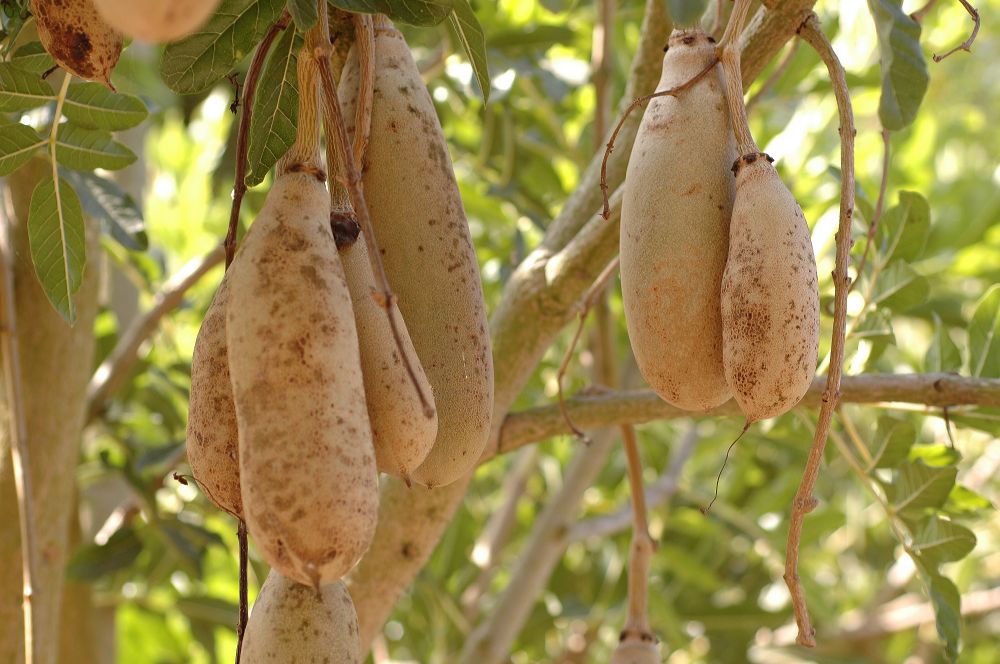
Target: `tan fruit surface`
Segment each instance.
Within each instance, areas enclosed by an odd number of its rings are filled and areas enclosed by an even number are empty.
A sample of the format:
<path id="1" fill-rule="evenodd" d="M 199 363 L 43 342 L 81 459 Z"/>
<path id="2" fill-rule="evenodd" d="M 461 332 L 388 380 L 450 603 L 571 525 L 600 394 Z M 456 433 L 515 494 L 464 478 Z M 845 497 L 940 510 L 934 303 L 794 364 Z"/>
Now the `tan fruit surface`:
<path id="1" fill-rule="evenodd" d="M 355 243 L 340 252 L 351 297 L 358 334 L 365 391 L 377 465 L 380 471 L 407 479 L 427 456 L 433 446 L 437 432 L 437 415 L 427 417 L 397 348 L 384 308 L 379 303 L 379 292 L 370 265 L 364 238 L 360 236 Z M 393 305 L 392 315 L 401 334 L 404 348 L 422 391 L 433 402 L 432 390 L 414 349 L 398 306 Z"/>
<path id="2" fill-rule="evenodd" d="M 61 67 L 82 78 L 101 82 L 113 89 L 110 82 L 111 73 L 118 61 L 123 45 L 122 36 L 102 19 L 91 0 L 31 0 L 30 7 L 36 21 L 39 38 L 45 49 Z"/>
<path id="3" fill-rule="evenodd" d="M 276 180 L 229 273 L 230 296 L 226 311 L 228 354 L 240 436 L 240 471 L 244 512 L 250 533 L 268 563 L 299 583 L 314 585 L 337 580 L 356 563 L 369 545 L 375 526 L 378 498 L 377 475 L 366 406 L 355 326 L 348 289 L 329 225 L 329 201 L 324 174 L 306 168 L 306 172 L 284 172 Z"/>
<path id="4" fill-rule="evenodd" d="M 623 642 L 619 643 L 612 655 L 611 664 L 661 664 L 662 661 L 657 643 L 647 641 L 633 640 L 628 640 Z"/>
<path id="5" fill-rule="evenodd" d="M 403 37 L 382 19 L 376 21 L 376 75 L 370 140 L 365 161 L 363 185 L 386 270 L 420 362 L 432 387 L 438 414 L 438 433 L 432 451 L 411 478 L 428 487 L 451 483 L 474 467 L 489 437 L 493 395 L 493 368 L 485 309 L 477 261 L 445 140 L 431 99 Z M 340 93 L 347 118 L 353 118 L 358 84 L 357 54 L 352 50 L 344 70 Z M 348 119 L 348 128 L 353 132 L 353 119 Z"/>
<path id="6" fill-rule="evenodd" d="M 730 168 L 737 152 L 730 128 L 718 68 L 679 95 L 653 98 L 644 114 L 627 168 L 621 218 L 620 251 L 623 302 L 629 337 L 639 367 L 646 381 L 665 401 L 687 410 L 702 411 L 719 405 L 731 397 L 722 365 L 721 281 L 726 262 L 734 187 Z M 715 47 L 701 30 L 673 31 L 657 90 L 666 90 L 687 82 L 712 62 Z"/>
<path id="7" fill-rule="evenodd" d="M 278 663 L 299 664 L 358 664 L 362 661 L 357 614 L 344 582 L 338 581 L 324 586 L 318 590 L 296 583 L 273 570 L 268 575 L 253 607 L 246 629 L 241 654 L 243 664 L 274 664 Z"/>
<path id="8" fill-rule="evenodd" d="M 228 280 L 224 278 L 206 314 L 196 340 L 191 363 L 191 385 L 187 431 L 187 458 L 193 474 L 205 495 L 221 509 L 238 516 L 242 515 L 239 474 L 238 428 L 230 378 L 226 339 L 225 309 L 228 298 Z"/>
<path id="9" fill-rule="evenodd" d="M 178 40 L 193 33 L 199 28 L 212 16 L 221 0 L 94 0 L 97 11 L 107 23 L 123 33 L 135 39 L 148 42 L 161 43 Z"/>
<path id="10" fill-rule="evenodd" d="M 743 163 L 736 174 L 736 195 L 731 226 L 729 255 L 722 286 L 722 307 L 726 376 L 749 423 L 783 414 L 801 400 L 815 376 L 819 338 L 819 304 L 817 270 L 809 230 L 801 209 L 771 163 L 759 156 L 750 163 Z"/>

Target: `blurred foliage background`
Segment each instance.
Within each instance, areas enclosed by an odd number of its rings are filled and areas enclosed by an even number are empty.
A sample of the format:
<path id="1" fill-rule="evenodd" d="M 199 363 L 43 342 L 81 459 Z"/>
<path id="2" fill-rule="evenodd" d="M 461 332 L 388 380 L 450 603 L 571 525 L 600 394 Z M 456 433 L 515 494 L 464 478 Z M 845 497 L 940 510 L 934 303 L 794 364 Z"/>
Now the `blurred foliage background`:
<path id="1" fill-rule="evenodd" d="M 806 520 L 801 570 L 820 635 L 815 652 L 795 648 L 788 595 L 781 577 L 788 513 L 811 439 L 815 414 L 804 410 L 754 427 L 739 443 L 722 478 L 719 500 L 707 517 L 698 510 L 710 499 L 726 447 L 743 427 L 736 418 L 652 423 L 639 428 L 647 484 L 680 472 L 670 498 L 652 506 L 651 524 L 660 544 L 651 573 L 651 620 L 668 663 L 937 663 L 947 659 L 931 608 L 927 576 L 898 538 L 912 523 L 872 494 L 887 495 L 903 461 L 957 469 L 957 482 L 931 516 L 969 529 L 978 541 L 971 552 L 939 567 L 964 597 L 987 598 L 987 609 L 962 618 L 962 663 L 996 663 L 1000 615 L 1000 524 L 995 507 L 1000 480 L 1000 412 L 950 413 L 951 433 L 939 409 L 843 406 L 840 410 L 817 491 L 821 506 Z M 232 662 L 237 595 L 235 522 L 169 473 L 187 471 L 182 459 L 191 351 L 200 322 L 222 274 L 218 267 L 198 283 L 142 350 L 140 363 L 106 412 L 88 428 L 78 467 L 82 542 L 69 567 L 70 576 L 91 585 L 120 662 Z M 1000 20 L 1000 2 L 980 1 L 984 27 L 972 50 L 929 65 L 931 83 L 914 124 L 893 134 L 884 223 L 850 306 L 847 373 L 957 371 L 967 375 L 1000 376 L 997 355 L 984 367 L 969 323 L 999 306 L 984 296 L 1000 275 L 1000 135 L 994 128 L 1000 103 L 1000 43 L 993 28 Z M 493 90 L 488 105 L 474 92 L 471 67 L 447 26 L 406 30 L 446 130 L 480 262 L 488 306 L 494 306 L 511 271 L 537 242 L 601 142 L 594 134 L 595 92 L 591 77 L 595 6 L 570 0 L 501 0 L 474 6 L 486 33 Z M 153 110 L 148 122 L 119 136 L 140 158 L 115 177 L 142 204 L 149 250 L 129 251 L 105 238 L 105 305 L 96 321 L 100 363 L 136 314 L 149 306 L 166 278 L 213 248 L 226 231 L 234 166 L 233 89 L 226 84 L 194 97 L 177 97 L 159 79 L 160 48 L 136 44 L 126 49 L 113 79 L 119 90 L 141 96 Z M 431 560 L 394 613 L 374 651 L 379 661 L 450 662 L 507 586 L 523 545 L 582 443 L 560 437 L 482 466 L 468 497 Z M 574 537 L 629 503 L 624 458 L 616 447 L 576 511 L 567 549 L 511 651 L 511 662 L 607 662 L 624 619 L 628 528 L 600 537 Z M 813 51 L 800 43 L 773 85 L 756 96 L 778 61 L 750 88 L 752 130 L 794 191 L 813 229 L 824 303 L 829 301 L 837 214 L 839 150 L 836 107 L 826 71 Z M 848 72 L 857 123 L 858 214 L 854 260 L 860 256 L 882 176 L 883 146 L 878 111 L 881 76 L 875 30 L 870 14 L 859 2 L 819 0 L 816 10 Z M 617 105 L 639 31 L 643 3 L 623 0 L 615 7 L 608 96 Z M 959 2 L 941 2 L 924 21 L 923 52 L 941 52 L 966 39 L 972 24 Z M 514 409 L 551 403 L 555 400 L 557 370 L 572 330 L 551 347 Z M 643 386 L 629 354 L 619 295 L 612 287 L 608 303 L 623 387 Z M 512 502 L 516 519 L 501 546 L 482 556 L 484 525 Z M 872 470 L 858 460 L 892 435 L 899 437 L 897 466 Z M 581 348 L 565 382 L 570 393 L 591 384 L 594 354 Z M 246 196 L 241 221 L 248 225 L 261 205 L 270 179 Z M 267 572 L 252 550 L 251 598 Z M 690 458 L 675 464 L 684 436 L 696 438 Z M 877 615 L 903 622 L 868 631 Z M 925 611 L 916 626 L 905 621 L 906 611 Z M 829 343 L 829 318 L 824 318 L 823 358 Z M 923 222 L 922 200 L 929 202 L 929 223 Z"/>

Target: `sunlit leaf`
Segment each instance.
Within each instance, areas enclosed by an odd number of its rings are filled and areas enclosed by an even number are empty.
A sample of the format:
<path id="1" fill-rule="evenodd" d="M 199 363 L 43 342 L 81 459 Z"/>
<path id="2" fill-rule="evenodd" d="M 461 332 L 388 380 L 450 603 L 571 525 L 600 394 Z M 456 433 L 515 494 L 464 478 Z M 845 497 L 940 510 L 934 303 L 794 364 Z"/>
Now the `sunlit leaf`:
<path id="1" fill-rule="evenodd" d="M 969 364 L 971 375 L 978 377 L 1000 377 L 1000 284 L 994 284 L 978 302 L 968 328 L 969 340 Z"/>
<path id="2" fill-rule="evenodd" d="M 879 117 L 884 128 L 894 131 L 903 129 L 913 122 L 927 88 L 929 77 L 925 58 L 920 43 L 921 25 L 902 9 L 902 0 L 867 0 L 875 23 L 881 59 L 882 81 L 882 92 L 879 105 Z"/>
<path id="3" fill-rule="evenodd" d="M 937 631 L 945 646 L 945 653 L 950 661 L 955 662 L 958 657 L 958 650 L 961 631 L 961 596 L 955 584 L 949 579 L 939 574 L 935 573 L 930 576 L 930 598 L 935 611 L 935 617 Z"/>
<path id="4" fill-rule="evenodd" d="M 955 482 L 957 471 L 956 467 L 933 468 L 919 462 L 908 462 L 899 469 L 896 479 L 890 488 L 892 496 L 892 506 L 897 513 L 906 514 L 916 514 L 925 509 L 940 507 L 945 501 Z"/>
<path id="5" fill-rule="evenodd" d="M 293 144 L 295 139 L 298 107 L 298 90 L 296 66 L 298 54 L 303 42 L 302 38 L 293 30 L 288 29 L 273 47 L 263 69 L 251 116 L 248 151 L 247 186 L 253 186 L 262 182 L 268 172 Z"/>
<path id="6" fill-rule="evenodd" d="M 907 458 L 909 451 L 916 439 L 916 430 L 911 420 L 898 420 L 885 415 L 879 418 L 873 449 L 871 468 L 894 468 Z"/>
<path id="7" fill-rule="evenodd" d="M 318 19 L 318 8 L 316 0 L 287 0 L 287 9 L 299 31 L 304 32 L 313 26 Z"/>
<path id="8" fill-rule="evenodd" d="M 54 95 L 50 85 L 40 78 L 39 74 L 21 69 L 9 62 L 0 62 L 0 112 L 12 112 L 28 110 L 42 105 L 54 99 Z"/>
<path id="9" fill-rule="evenodd" d="M 30 42 L 16 49 L 13 54 L 10 63 L 18 69 L 40 75 L 56 66 L 54 61 L 40 42 Z"/>
<path id="10" fill-rule="evenodd" d="M 930 230 L 930 207 L 925 198 L 918 193 L 909 191 L 902 191 L 899 195 L 899 203 L 885 212 L 880 222 L 878 232 L 878 245 L 883 253 L 882 257 L 883 263 L 896 258 L 909 262 L 915 261 L 922 256 Z"/>
<path id="11" fill-rule="evenodd" d="M 206 90 L 227 75 L 235 65 L 244 59 L 276 21 L 285 7 L 285 0 L 223 0 L 213 17 L 194 34 L 179 41 L 168 44 L 165 49 L 161 69 L 162 78 L 171 89 L 181 94 L 192 94 Z"/>
<path id="12" fill-rule="evenodd" d="M 101 130 L 84 128 L 71 123 L 64 123 L 59 127 L 56 146 L 56 156 L 58 163 L 62 166 L 76 170 L 89 171 L 99 168 L 110 170 L 116 170 L 126 167 L 135 161 L 137 157 L 128 147 L 114 140 L 109 132 Z"/>
<path id="13" fill-rule="evenodd" d="M 67 118 L 79 126 L 114 131 L 127 129 L 141 124 L 149 114 L 145 105 L 139 98 L 132 95 L 113 92 L 101 83 L 93 82 L 84 82 L 69 85 L 63 110 Z"/>
<path id="14" fill-rule="evenodd" d="M 926 278 L 916 272 L 907 263 L 897 260 L 884 269 L 879 276 L 875 292 L 871 302 L 898 312 L 903 312 L 925 301 L 929 292 L 929 284 Z"/>
<path id="15" fill-rule="evenodd" d="M 394 0 L 331 0 L 330 4 L 346 11 L 373 14 L 379 13 L 384 14 L 392 20 L 413 25 L 424 26 L 436 25 L 448 17 L 451 7 L 449 0 L 434 1 L 428 0 L 408 0 L 401 2 Z"/>
<path id="16" fill-rule="evenodd" d="M 956 371 L 961 368 L 962 362 L 961 352 L 950 336 L 947 328 L 942 322 L 938 314 L 935 311 L 932 315 L 934 322 L 934 331 L 930 345 L 925 355 L 924 366 L 926 372 L 945 372 Z"/>
<path id="17" fill-rule="evenodd" d="M 30 159 L 37 149 L 45 144 L 45 140 L 38 135 L 31 127 L 18 123 L 9 123 L 0 121 L 0 176 L 5 176 L 10 174 Z"/>
<path id="18" fill-rule="evenodd" d="M 38 184 L 31 197 L 28 221 L 28 233 L 32 259 L 43 290 L 53 306 L 71 326 L 76 320 L 76 307 L 73 299 L 80 287 L 86 262 L 85 233 L 83 215 L 79 199 L 71 186 L 64 179 L 54 180 L 49 178 Z"/>
<path id="19" fill-rule="evenodd" d="M 917 533 L 911 546 L 912 551 L 930 565 L 934 566 L 944 563 L 960 560 L 969 554 L 976 545 L 976 538 L 972 531 L 951 521 L 932 516 L 925 523 L 922 529 Z"/>
<path id="20" fill-rule="evenodd" d="M 66 573 L 72 579 L 80 581 L 94 581 L 120 570 L 129 567 L 143 550 L 143 544 L 131 526 L 126 525 L 119 529 L 102 545 L 92 544 L 83 546 L 75 553 L 67 564 Z"/>
<path id="21" fill-rule="evenodd" d="M 491 88 L 486 53 L 485 35 L 480 24 L 467 0 L 450 0 L 453 11 L 449 18 L 454 29 L 472 65 L 474 73 L 484 100 L 488 100 Z"/>

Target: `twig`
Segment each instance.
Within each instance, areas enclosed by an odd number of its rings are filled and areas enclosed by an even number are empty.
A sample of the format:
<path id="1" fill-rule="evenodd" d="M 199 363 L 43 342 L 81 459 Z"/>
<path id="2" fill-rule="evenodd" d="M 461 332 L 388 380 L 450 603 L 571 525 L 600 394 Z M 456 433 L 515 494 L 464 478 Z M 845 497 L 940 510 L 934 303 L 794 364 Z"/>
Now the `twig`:
<path id="1" fill-rule="evenodd" d="M 837 405 L 843 368 L 846 327 L 847 294 L 850 288 L 849 268 L 855 190 L 854 149 L 855 128 L 852 107 L 844 70 L 829 41 L 823 33 L 816 17 L 814 13 L 803 23 L 799 33 L 817 52 L 828 68 L 838 106 L 840 124 L 842 177 L 839 226 L 836 238 L 836 266 L 834 272 L 835 301 L 829 372 L 812 445 L 801 483 L 794 499 L 786 550 L 785 581 L 789 589 L 799 630 L 797 643 L 812 648 L 815 644 L 815 630 L 811 623 L 805 596 L 798 574 L 798 557 L 803 523 L 806 516 L 817 505 L 813 492 L 818 475 L 833 413 Z"/>
<path id="2" fill-rule="evenodd" d="M 605 135 L 607 128 L 610 107 L 608 90 L 610 78 L 611 62 L 610 56 L 613 50 L 614 18 L 616 0 L 596 0 L 596 19 L 593 31 L 591 57 L 591 67 L 595 99 L 593 126 L 594 145 L 598 145 Z"/>
<path id="3" fill-rule="evenodd" d="M 774 87 L 790 66 L 797 51 L 799 42 L 796 38 L 790 44 L 786 52 L 779 63 L 764 82 L 747 102 L 746 107 L 747 113 L 750 113 L 758 103 L 762 100 L 766 93 Z"/>
<path id="4" fill-rule="evenodd" d="M 235 255 L 236 245 L 236 237 L 242 200 L 247 189 L 245 181 L 246 177 L 249 131 L 252 107 L 261 71 L 267 54 L 276 36 L 288 26 L 291 21 L 290 15 L 286 10 L 275 24 L 271 27 L 262 40 L 255 53 L 245 79 L 241 105 L 243 112 L 238 126 L 236 164 L 232 204 L 228 230 L 224 241 L 226 268 L 230 265 Z"/>
<path id="5" fill-rule="evenodd" d="M 391 314 L 396 298 L 389 285 L 366 201 L 364 197 L 362 180 L 356 164 L 337 95 L 337 87 L 333 77 L 329 56 L 329 47 L 317 48 L 314 54 L 318 64 L 323 91 L 323 116 L 328 142 L 333 141 L 340 159 L 341 173 L 351 204 L 363 233 L 375 279 L 381 286 L 381 299 L 397 349 L 414 389 L 419 396 L 425 417 L 433 417 L 435 410 L 428 397 L 421 388 L 408 354 L 404 350 L 402 338 L 395 319 Z M 326 11 L 326 3 L 320 3 L 322 12 Z M 328 170 L 333 170 L 333 165 L 328 165 Z"/>
<path id="6" fill-rule="evenodd" d="M 866 237 L 866 244 L 856 271 L 856 276 L 850 287 L 852 291 L 860 281 L 877 231 L 880 220 L 884 210 L 884 206 L 891 161 L 891 134 L 889 130 L 883 128 L 881 134 L 883 142 L 883 153 L 882 172 L 879 191 L 876 204 Z"/>
<path id="7" fill-rule="evenodd" d="M 958 0 L 973 19 L 974 25 L 972 32 L 966 41 L 941 55 L 934 54 L 932 57 L 933 61 L 937 63 L 942 61 L 951 55 L 959 51 L 963 51 L 971 53 L 971 47 L 977 37 L 980 27 L 980 15 L 976 8 L 971 5 L 967 0 Z"/>
<path id="8" fill-rule="evenodd" d="M 559 406 L 568 427 L 578 438 L 587 441 L 586 433 L 576 427 L 565 408 L 563 381 L 577 344 L 582 333 L 586 319 L 591 309 L 599 298 L 603 295 L 608 282 L 617 271 L 619 266 L 619 260 L 617 257 L 604 268 L 595 281 L 585 294 L 581 302 L 577 327 L 573 337 L 565 353 L 557 374 L 557 395 Z"/>
<path id="9" fill-rule="evenodd" d="M 24 664 L 31 664 L 36 660 L 34 608 L 35 583 L 34 564 L 35 539 L 33 501 L 29 463 L 28 438 L 17 334 L 16 310 L 13 269 L 13 250 L 10 244 L 8 223 L 0 231 L 0 278 L 2 285 L 3 306 L 0 310 L 0 349 L 2 353 L 7 416 L 9 430 L 12 473 L 14 480 L 19 519 L 22 566 L 22 605 L 24 636 Z M 58 112 L 52 121 L 58 124 Z M 69 81 L 72 77 L 67 73 L 64 80 Z"/>
<path id="10" fill-rule="evenodd" d="M 237 643 L 235 664 L 240 664 L 243 639 L 248 621 L 248 533 L 245 521 L 239 517 L 238 522 L 237 533 L 239 553 L 239 611 L 237 627 Z"/>
<path id="11" fill-rule="evenodd" d="M 913 20 L 918 23 L 921 23 L 928 13 L 935 7 L 939 0 L 929 0 L 921 7 L 910 15 Z"/>
<path id="12" fill-rule="evenodd" d="M 619 132 L 629 115 L 639 106 L 657 97 L 670 96 L 676 97 L 682 92 L 693 86 L 708 74 L 718 62 L 714 57 L 711 62 L 697 74 L 684 83 L 668 90 L 659 91 L 637 98 L 629 105 L 620 118 L 606 146 L 601 166 L 600 187 L 602 194 L 603 207 L 602 216 L 608 220 L 610 213 L 607 177 L 607 166 L 609 158 L 614 149 L 614 145 Z"/>
<path id="13" fill-rule="evenodd" d="M 359 87 L 355 112 L 355 130 L 353 146 L 355 164 L 364 170 L 365 154 L 370 135 L 373 104 L 376 56 L 374 48 L 374 30 L 372 18 L 369 14 L 354 14 L 355 34 L 355 47 L 358 53 L 359 73 Z M 328 164 L 328 168 L 333 169 L 332 164 Z"/>
<path id="14" fill-rule="evenodd" d="M 211 270 L 222 262 L 225 255 L 224 247 L 220 244 L 208 254 L 191 260 L 166 282 L 155 298 L 152 307 L 141 316 L 132 321 L 112 351 L 94 373 L 87 388 L 86 422 L 90 422 L 107 408 L 107 404 L 128 377 L 137 360 L 140 348 L 158 329 L 163 318 L 181 305 L 187 292 Z"/>
<path id="15" fill-rule="evenodd" d="M 736 46 L 737 51 L 741 49 L 738 41 L 742 32 L 751 4 L 748 0 L 735 0 L 734 8 L 730 14 L 725 30 L 718 43 L 717 49 L 720 54 L 730 45 Z"/>
<path id="16" fill-rule="evenodd" d="M 956 406 L 1000 407 L 1000 379 L 969 378 L 947 373 L 925 374 L 873 374 L 842 377 L 839 402 L 844 403 L 871 404 L 904 403 L 917 404 L 929 407 L 928 415 L 946 404 L 954 414 Z M 575 423 L 585 429 L 595 429 L 625 423 L 639 424 L 660 420 L 690 418 L 692 413 L 666 403 L 650 390 L 572 396 L 566 402 L 566 408 Z M 513 412 L 507 415 L 501 429 L 498 454 L 505 454 L 529 444 L 569 432 L 562 413 L 556 404 Z M 822 405 L 828 380 L 827 376 L 817 376 L 796 409 L 814 408 Z M 699 415 L 706 418 L 725 416 L 737 417 L 743 415 L 734 400 Z"/>
<path id="17" fill-rule="evenodd" d="M 696 426 L 691 426 L 682 438 L 671 456 L 668 466 L 659 478 L 644 491 L 645 500 L 649 508 L 658 506 L 670 500 L 677 493 L 681 472 L 690 458 L 699 439 Z M 633 521 L 634 510 L 630 504 L 611 514 L 591 518 L 574 525 L 569 535 L 570 542 L 599 538 L 607 538 L 630 527 Z"/>
<path id="18" fill-rule="evenodd" d="M 620 427 L 626 456 L 628 478 L 632 500 L 632 514 L 633 528 L 629 559 L 628 580 L 628 611 L 626 623 L 620 637 L 622 641 L 630 639 L 644 641 L 657 641 L 651 630 L 648 617 L 648 578 L 651 559 L 657 545 L 649 532 L 646 501 L 642 477 L 642 465 L 634 427 L 627 424 Z"/>

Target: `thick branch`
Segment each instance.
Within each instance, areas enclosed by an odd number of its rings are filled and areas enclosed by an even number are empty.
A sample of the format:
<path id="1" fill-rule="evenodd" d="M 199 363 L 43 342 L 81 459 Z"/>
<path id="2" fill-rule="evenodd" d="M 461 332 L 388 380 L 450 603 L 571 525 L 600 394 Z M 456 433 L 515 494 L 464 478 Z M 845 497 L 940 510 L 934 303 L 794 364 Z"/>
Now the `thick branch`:
<path id="1" fill-rule="evenodd" d="M 87 400 L 86 421 L 90 422 L 104 411 L 110 400 L 128 377 L 137 360 L 140 347 L 157 331 L 164 316 L 180 306 L 188 290 L 198 283 L 205 274 L 224 261 L 226 249 L 220 244 L 208 254 L 190 261 L 165 283 L 161 291 L 157 295 L 151 308 L 144 314 L 134 320 L 121 337 L 113 350 L 93 375 L 87 389 Z"/>
<path id="2" fill-rule="evenodd" d="M 936 407 L 961 406 L 1000 407 L 1000 379 L 969 378 L 947 373 L 925 374 L 870 374 L 842 378 L 839 403 L 910 403 Z M 586 429 L 625 423 L 639 424 L 656 420 L 698 417 L 741 416 L 738 405 L 733 400 L 702 414 L 685 411 L 665 403 L 653 391 L 629 391 L 572 397 L 566 401 L 567 409 L 576 424 Z M 556 436 L 570 433 L 556 404 L 510 413 L 504 421 L 501 433 L 499 453 L 504 454 L 528 444 Z M 827 377 L 816 377 L 799 407 L 813 408 L 821 405 Z"/>

